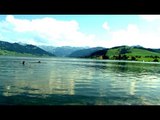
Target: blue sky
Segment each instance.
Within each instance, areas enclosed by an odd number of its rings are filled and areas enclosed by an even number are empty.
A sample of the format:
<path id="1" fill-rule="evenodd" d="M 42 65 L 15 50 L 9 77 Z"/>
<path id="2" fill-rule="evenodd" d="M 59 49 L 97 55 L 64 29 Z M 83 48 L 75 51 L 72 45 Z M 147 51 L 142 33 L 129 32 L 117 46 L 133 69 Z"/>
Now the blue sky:
<path id="1" fill-rule="evenodd" d="M 160 40 L 160 15 L 0 15 L 0 40 L 4 41 L 13 42 L 19 42 L 37 45 L 63 46 L 87 46 L 94 47 L 98 46 L 107 47 L 112 47 L 122 45 L 140 45 L 145 47 L 156 48 L 160 48 L 158 43 Z"/>

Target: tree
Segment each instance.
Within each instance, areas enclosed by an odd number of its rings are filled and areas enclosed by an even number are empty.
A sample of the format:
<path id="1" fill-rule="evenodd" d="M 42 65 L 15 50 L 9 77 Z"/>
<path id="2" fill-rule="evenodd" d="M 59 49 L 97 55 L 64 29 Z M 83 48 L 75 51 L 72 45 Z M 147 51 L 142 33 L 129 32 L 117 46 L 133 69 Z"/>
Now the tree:
<path id="1" fill-rule="evenodd" d="M 156 58 L 152 61 L 154 62 L 158 62 L 160 61 Z"/>
<path id="2" fill-rule="evenodd" d="M 121 48 L 119 53 L 122 54 L 130 53 L 130 51 L 131 53 L 130 48 L 126 47 L 123 47 Z"/>
<path id="3" fill-rule="evenodd" d="M 155 59 L 159 57 L 158 56 L 154 56 Z"/>
<path id="4" fill-rule="evenodd" d="M 135 60 L 137 59 L 133 56 L 132 55 L 131 60 Z"/>
<path id="5" fill-rule="evenodd" d="M 123 60 L 127 60 L 128 58 L 128 56 L 124 55 L 122 57 Z"/>
<path id="6" fill-rule="evenodd" d="M 102 58 L 105 59 L 109 59 L 109 56 L 105 55 L 103 55 Z"/>
<path id="7" fill-rule="evenodd" d="M 120 58 L 122 58 L 120 54 L 119 54 L 117 59 L 120 60 L 122 59 Z"/>

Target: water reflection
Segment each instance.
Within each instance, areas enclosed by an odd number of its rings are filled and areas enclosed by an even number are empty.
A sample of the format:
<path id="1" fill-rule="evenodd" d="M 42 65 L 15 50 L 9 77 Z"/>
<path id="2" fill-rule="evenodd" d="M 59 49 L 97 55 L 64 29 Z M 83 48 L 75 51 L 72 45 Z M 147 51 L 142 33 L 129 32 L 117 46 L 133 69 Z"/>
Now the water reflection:
<path id="1" fill-rule="evenodd" d="M 16 58 L 12 57 L 10 58 L 2 57 L 0 60 L 0 95 L 9 97 L 12 96 L 22 95 L 35 97 L 36 98 L 44 98 L 51 99 L 50 97 L 54 95 L 60 95 L 64 97 L 64 99 L 72 99 L 71 103 L 67 102 L 67 104 L 73 104 L 79 103 L 88 104 L 99 104 L 97 105 L 106 104 L 160 104 L 160 74 L 159 76 L 160 68 L 160 64 L 131 62 L 119 61 L 106 61 L 80 59 L 76 59 L 46 58 Z M 26 61 L 24 67 L 21 62 L 22 60 Z M 34 62 L 40 60 L 41 63 Z M 76 103 L 72 102 L 76 98 Z M 74 99 L 68 96 L 74 96 Z M 92 97 L 92 100 L 88 98 Z M 80 98 L 77 96 L 81 96 Z"/>
<path id="2" fill-rule="evenodd" d="M 136 81 L 131 81 L 130 86 L 130 90 L 129 91 L 130 95 L 135 95 L 136 89 Z"/>
<path id="3" fill-rule="evenodd" d="M 64 69 L 64 68 L 57 71 L 57 65 L 42 64 L 40 65 L 29 62 L 26 63 L 25 66 L 23 66 L 19 64 L 21 60 L 18 61 L 18 62 L 14 64 L 11 62 L 9 63 L 11 64 L 1 71 L 1 74 L 6 74 L 6 76 L 4 76 L 2 80 L 6 80 L 3 84 L 4 88 L 3 91 L 3 95 L 8 96 L 16 95 L 21 94 L 25 92 L 32 94 L 68 94 L 73 95 L 74 93 L 74 76 L 69 76 L 69 75 L 72 71 L 66 70 L 64 76 L 62 76 L 62 72 Z M 5 62 L 8 64 L 8 61 Z M 3 63 L 4 65 L 6 64 L 4 63 Z M 66 82 L 65 80 L 66 78 Z"/>

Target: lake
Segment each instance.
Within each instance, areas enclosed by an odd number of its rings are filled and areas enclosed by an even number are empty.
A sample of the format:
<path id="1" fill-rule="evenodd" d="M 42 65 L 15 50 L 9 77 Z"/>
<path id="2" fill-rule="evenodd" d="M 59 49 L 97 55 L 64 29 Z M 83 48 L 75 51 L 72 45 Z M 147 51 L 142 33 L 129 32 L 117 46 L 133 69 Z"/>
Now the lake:
<path id="1" fill-rule="evenodd" d="M 116 61 L 114 60 L 99 60 L 87 59 L 65 58 L 52 58 L 18 57 L 8 57 L 0 56 L 0 105 L 160 105 L 160 63 L 148 62 Z M 23 66 L 22 61 L 26 61 Z M 38 63 L 39 60 L 42 63 Z"/>

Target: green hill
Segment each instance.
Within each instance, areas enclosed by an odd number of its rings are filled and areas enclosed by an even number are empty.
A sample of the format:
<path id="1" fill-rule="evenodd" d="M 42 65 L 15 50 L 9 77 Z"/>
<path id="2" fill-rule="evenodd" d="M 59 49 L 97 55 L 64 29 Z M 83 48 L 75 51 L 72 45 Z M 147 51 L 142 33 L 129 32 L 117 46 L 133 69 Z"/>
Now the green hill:
<path id="1" fill-rule="evenodd" d="M 1 41 L 0 42 L 0 55 L 15 56 L 54 56 L 56 55 L 47 52 L 36 46 L 27 44 L 25 45 L 21 45 L 17 43 L 12 43 Z"/>
<path id="2" fill-rule="evenodd" d="M 27 57 L 31 56 L 30 57 L 36 56 L 36 55 L 25 53 L 20 53 L 6 50 L 1 50 L 0 48 L 0 55 L 7 56 L 29 56 Z"/>
<path id="3" fill-rule="evenodd" d="M 98 55 L 94 53 L 89 57 L 92 58 L 108 59 L 115 60 L 129 60 L 144 61 L 149 62 L 156 61 L 154 62 L 159 61 L 160 61 L 160 53 L 158 49 L 145 48 L 141 47 L 137 47 L 121 46 L 117 46 L 119 47 L 114 47 L 109 49 L 102 55 Z M 97 52 L 98 54 L 98 51 Z"/>

